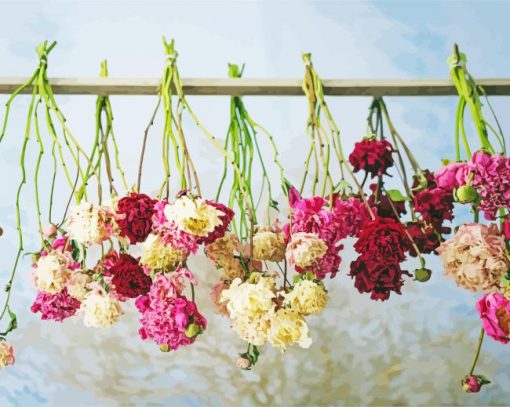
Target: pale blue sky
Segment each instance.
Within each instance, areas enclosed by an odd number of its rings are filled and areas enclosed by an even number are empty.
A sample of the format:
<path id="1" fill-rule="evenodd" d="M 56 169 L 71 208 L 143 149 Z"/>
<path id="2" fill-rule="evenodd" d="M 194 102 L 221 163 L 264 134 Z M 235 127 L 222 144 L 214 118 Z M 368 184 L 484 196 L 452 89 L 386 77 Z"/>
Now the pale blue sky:
<path id="1" fill-rule="evenodd" d="M 48 1 L 32 2 L 0 0 L 0 76 L 29 76 L 37 63 L 34 49 L 43 39 L 58 40 L 58 45 L 50 56 L 50 76 L 97 76 L 101 59 L 108 58 L 111 76 L 155 77 L 160 75 L 163 61 L 161 35 L 176 39 L 181 75 L 185 77 L 226 77 L 227 62 L 246 63 L 245 77 L 302 77 L 301 51 L 310 51 L 319 74 L 325 78 L 448 78 L 448 68 L 446 62 L 455 41 L 468 56 L 468 66 L 475 77 L 510 77 L 510 51 L 509 1 L 231 1 L 176 2 L 168 1 Z M 0 405 L 64 405 L 71 402 L 86 405 L 119 403 L 116 394 L 104 395 L 98 383 L 83 384 L 79 378 L 86 375 L 86 366 L 69 367 L 64 360 L 74 352 L 60 325 L 40 325 L 27 309 L 34 294 L 25 262 L 14 287 L 19 294 L 14 303 L 20 322 L 20 329 L 11 337 L 18 346 L 18 366 L 0 372 Z M 435 166 L 452 153 L 455 97 L 388 98 L 387 103 L 396 125 L 425 166 Z M 302 97 L 250 97 L 245 99 L 253 116 L 274 134 L 291 178 L 297 179 L 301 169 L 301 140 L 305 137 L 306 103 Z M 7 138 L 0 148 L 1 187 L 0 222 L 6 233 L 0 242 L 0 280 L 5 281 L 15 248 L 14 195 L 18 175 L 17 157 L 26 103 L 25 98 L 15 104 Z M 476 337 L 476 317 L 473 313 L 473 296 L 458 289 L 437 271 L 428 285 L 408 289 L 421 292 L 422 301 L 448 301 L 449 307 L 441 312 L 425 310 L 418 304 L 400 302 L 426 322 L 432 312 L 439 321 L 426 335 L 433 339 L 442 337 L 438 325 L 450 333 L 456 329 L 451 321 L 465 321 L 466 336 Z M 133 180 L 140 139 L 154 103 L 151 97 L 113 97 L 116 131 L 122 141 L 122 157 L 126 162 L 128 176 Z M 342 132 L 347 149 L 364 133 L 369 98 L 330 98 L 330 104 Z M 94 97 L 59 97 L 62 107 L 76 136 L 85 144 L 92 139 Z M 505 400 L 502 388 L 510 382 L 509 372 L 493 367 L 499 382 L 477 397 L 463 398 L 449 388 L 431 398 L 414 399 L 407 393 L 401 400 L 420 402 L 485 404 Z M 228 97 L 191 97 L 190 101 L 205 124 L 220 138 L 224 135 L 228 111 Z M 183 386 L 179 397 L 157 393 L 151 398 L 129 400 L 179 405 L 228 404 L 220 393 L 207 400 Z M 215 173 L 220 158 L 212 155 L 198 134 L 190 130 L 191 148 L 199 158 L 199 170 Z M 29 186 L 24 203 L 23 219 L 28 234 L 27 249 L 36 249 L 34 210 Z M 389 388 L 385 387 L 350 397 L 353 404 L 393 399 Z M 494 105 L 504 128 L 510 129 L 510 98 L 494 98 Z M 510 358 L 508 348 L 492 343 L 486 346 L 492 358 Z M 106 342 L 107 335 L 93 333 L 88 344 L 82 344 L 84 352 L 94 353 L 94 340 Z M 137 377 L 135 373 L 120 383 L 116 391 L 127 394 Z M 160 381 L 176 380 L 184 364 L 161 374 Z M 116 378 L 107 368 L 109 357 L 100 352 L 98 366 Z M 159 171 L 159 161 L 148 162 L 147 175 Z M 353 289 L 351 281 L 343 276 L 334 283 Z M 387 308 L 392 319 L 398 319 L 400 308 Z M 468 364 L 471 355 L 467 354 L 451 363 Z M 111 331 L 112 338 L 121 342 L 123 331 Z M 148 176 L 147 187 L 154 188 L 159 181 Z M 73 334 L 73 325 L 65 323 L 65 331 Z M 68 378 L 63 372 L 75 372 L 77 379 Z M 442 344 L 447 349 L 455 343 L 451 341 Z M 131 335 L 135 336 L 135 325 L 132 321 Z M 298 401 L 289 393 L 289 403 Z M 143 369 L 150 371 L 153 366 L 149 364 Z"/>

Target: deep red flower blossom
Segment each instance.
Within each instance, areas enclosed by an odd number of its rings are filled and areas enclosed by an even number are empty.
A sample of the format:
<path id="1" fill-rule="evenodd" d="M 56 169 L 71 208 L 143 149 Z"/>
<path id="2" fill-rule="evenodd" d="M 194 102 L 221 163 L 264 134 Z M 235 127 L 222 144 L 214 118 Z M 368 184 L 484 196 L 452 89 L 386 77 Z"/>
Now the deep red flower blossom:
<path id="1" fill-rule="evenodd" d="M 418 248 L 421 254 L 429 254 L 433 252 L 438 248 L 442 240 L 442 234 L 450 233 L 450 228 L 445 227 L 441 227 L 437 229 L 433 226 L 429 224 L 427 225 L 423 222 L 408 222 L 406 225 L 407 230 Z M 409 248 L 409 254 L 414 257 L 418 256 L 413 246 L 410 243 Z"/>
<path id="2" fill-rule="evenodd" d="M 144 271 L 138 260 L 126 253 L 121 253 L 115 263 L 109 268 L 109 272 L 114 276 L 111 281 L 115 288 L 115 292 L 125 297 L 131 298 L 135 298 L 148 292 L 151 285 L 151 279 Z"/>
<path id="3" fill-rule="evenodd" d="M 406 259 L 405 253 L 409 243 L 405 233 L 404 227 L 401 223 L 389 218 L 376 217 L 374 220 L 367 221 L 359 234 L 359 238 L 354 245 L 355 250 L 371 262 L 385 264 L 398 264 Z"/>
<path id="4" fill-rule="evenodd" d="M 424 220 L 436 226 L 440 226 L 446 220 L 453 220 L 453 197 L 451 193 L 441 188 L 428 188 L 414 195 L 413 204 L 415 211 L 421 214 Z"/>
<path id="5" fill-rule="evenodd" d="M 375 183 L 370 185 L 370 189 L 372 190 L 372 195 L 367 199 L 368 203 L 372 208 L 376 209 L 378 215 L 383 218 L 392 218 L 398 221 L 402 214 L 406 214 L 406 210 L 405 201 L 394 201 L 386 195 L 381 190 L 377 195 L 377 200 L 376 197 L 377 184 Z"/>
<path id="6" fill-rule="evenodd" d="M 436 188 L 437 184 L 434 173 L 427 169 L 426 169 L 421 172 L 420 176 L 415 175 L 413 180 L 412 189 L 414 190 L 420 187 L 423 182 L 425 181 L 427 185 L 424 185 L 422 189 L 429 188 Z"/>
<path id="7" fill-rule="evenodd" d="M 349 161 L 353 167 L 354 171 L 365 170 L 366 172 L 371 174 L 372 178 L 377 175 L 386 174 L 386 170 L 393 165 L 393 159 L 392 154 L 394 150 L 391 144 L 387 140 L 363 139 L 362 141 L 356 142 L 353 150 L 349 156 Z"/>
<path id="8" fill-rule="evenodd" d="M 394 264 L 385 264 L 372 261 L 369 256 L 361 256 L 355 261 L 351 262 L 349 275 L 354 279 L 354 284 L 360 293 L 370 293 L 371 299 L 385 301 L 390 297 L 391 291 L 401 295 L 401 288 L 404 284 L 403 275 L 410 275 L 407 271 L 403 271 L 398 263 Z"/>
<path id="9" fill-rule="evenodd" d="M 119 200 L 117 208 L 117 213 L 116 222 L 120 229 L 120 235 L 123 237 L 128 237 L 131 244 L 145 241 L 145 240 L 151 231 L 152 223 L 152 217 L 154 213 L 154 206 L 157 201 L 144 194 L 140 194 L 133 192 L 129 195 Z"/>

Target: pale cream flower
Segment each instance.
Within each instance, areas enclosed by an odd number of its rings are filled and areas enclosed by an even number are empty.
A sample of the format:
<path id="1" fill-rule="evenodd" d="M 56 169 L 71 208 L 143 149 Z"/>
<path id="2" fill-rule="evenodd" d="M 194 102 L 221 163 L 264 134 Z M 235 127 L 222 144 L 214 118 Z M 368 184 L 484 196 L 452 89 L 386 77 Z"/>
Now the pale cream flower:
<path id="1" fill-rule="evenodd" d="M 227 309 L 231 318 L 233 319 L 246 317 L 251 318 L 268 314 L 274 311 L 275 304 L 273 300 L 275 297 L 275 280 L 271 277 L 260 277 L 256 283 L 244 282 L 239 278 L 233 280 L 229 288 L 222 291 L 221 298 L 221 302 L 227 302 Z"/>
<path id="2" fill-rule="evenodd" d="M 241 316 L 235 319 L 232 323 L 232 328 L 238 335 L 243 340 L 257 346 L 262 346 L 266 342 L 269 329 L 270 329 L 270 314 L 263 314 L 251 317 L 247 315 Z"/>
<path id="3" fill-rule="evenodd" d="M 186 259 L 186 253 L 183 251 L 169 245 L 166 245 L 161 239 L 159 235 L 150 234 L 147 238 L 143 245 L 142 256 L 140 262 L 145 265 L 154 270 L 158 270 L 173 271 L 177 267 L 177 263 Z"/>
<path id="4" fill-rule="evenodd" d="M 53 294 L 60 292 L 64 287 L 65 284 L 69 277 L 70 272 L 67 267 L 67 259 L 60 253 L 56 251 L 51 251 L 46 255 L 39 258 L 37 262 L 32 268 L 33 278 L 35 286 L 41 291 Z"/>
<path id="5" fill-rule="evenodd" d="M 9 365 L 13 365 L 15 361 L 14 352 L 14 350 L 12 346 L 5 340 L 0 340 L 0 369 L 2 369 Z"/>
<path id="6" fill-rule="evenodd" d="M 309 348 L 312 342 L 307 324 L 303 317 L 297 312 L 290 309 L 282 308 L 277 311 L 271 318 L 270 328 L 268 332 L 268 340 L 271 344 L 273 346 L 279 349 L 283 354 L 289 345 L 296 343 L 302 348 Z"/>
<path id="7" fill-rule="evenodd" d="M 305 269 L 312 266 L 324 256 L 327 251 L 327 246 L 324 241 L 316 234 L 310 233 L 301 232 L 292 234 L 292 238 L 287 247 L 286 255 L 289 263 L 300 268 Z"/>
<path id="8" fill-rule="evenodd" d="M 74 298 L 81 302 L 89 291 L 87 286 L 92 280 L 91 276 L 85 273 L 77 271 L 73 271 L 70 276 L 66 284 L 67 290 L 69 295 Z"/>
<path id="9" fill-rule="evenodd" d="M 446 275 L 454 278 L 458 285 L 472 291 L 499 290 L 502 276 L 506 273 L 509 267 L 509 262 L 505 255 L 505 245 L 504 240 L 495 224 L 488 225 L 478 224 L 467 224 L 461 226 L 453 237 L 442 243 L 438 249 L 439 255 L 444 265 Z"/>
<path id="10" fill-rule="evenodd" d="M 123 313 L 122 309 L 118 300 L 110 296 L 102 290 L 93 290 L 86 295 L 81 305 L 80 311 L 84 313 L 84 325 L 88 327 L 107 328 L 115 323 Z"/>
<path id="11" fill-rule="evenodd" d="M 266 228 L 260 228 L 253 237 L 253 256 L 255 260 L 266 261 L 280 262 L 284 260 L 286 247 L 285 236 L 282 231 L 273 231 Z"/>
<path id="12" fill-rule="evenodd" d="M 111 233 L 111 228 L 107 224 L 109 219 L 107 213 L 103 208 L 99 208 L 89 202 L 83 202 L 78 205 L 71 208 L 65 224 L 66 229 L 70 238 L 78 242 L 87 246 L 94 243 L 100 244 L 103 241 L 108 239 Z"/>
<path id="13" fill-rule="evenodd" d="M 285 299 L 284 304 L 290 306 L 295 311 L 303 315 L 308 315 L 318 313 L 324 309 L 328 301 L 328 295 L 323 285 L 322 285 L 310 280 L 299 280 L 294 286 L 292 290 L 288 293 L 284 293 L 283 295 Z"/>
<path id="14" fill-rule="evenodd" d="M 173 204 L 166 205 L 164 209 L 164 213 L 167 219 L 174 222 L 178 228 L 194 236 L 206 236 L 213 232 L 216 226 L 222 224 L 220 217 L 223 213 L 210 205 L 203 199 L 198 197 L 193 199 L 187 196 L 182 196 Z"/>

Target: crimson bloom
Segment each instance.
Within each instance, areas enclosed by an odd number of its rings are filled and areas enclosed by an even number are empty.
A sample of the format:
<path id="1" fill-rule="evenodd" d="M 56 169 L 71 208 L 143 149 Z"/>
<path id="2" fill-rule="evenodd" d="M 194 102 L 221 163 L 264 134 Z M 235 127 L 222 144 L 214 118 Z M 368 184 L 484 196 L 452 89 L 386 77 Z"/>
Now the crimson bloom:
<path id="1" fill-rule="evenodd" d="M 362 141 L 356 142 L 353 150 L 349 156 L 349 162 L 354 168 L 354 173 L 364 169 L 367 173 L 370 173 L 372 178 L 377 175 L 381 175 L 386 174 L 387 169 L 393 165 L 393 159 L 392 154 L 394 150 L 391 144 L 387 140 L 363 139 Z"/>
<path id="2" fill-rule="evenodd" d="M 386 264 L 372 261 L 366 256 L 360 256 L 357 260 L 352 262 L 350 266 L 350 275 L 354 280 L 354 284 L 360 293 L 370 293 L 371 299 L 385 301 L 390 297 L 391 291 L 401 295 L 401 287 L 404 285 L 403 274 L 410 275 L 407 271 L 403 271 L 400 267 L 399 263 L 393 264 Z"/>
<path id="3" fill-rule="evenodd" d="M 453 197 L 451 193 L 444 189 L 435 187 L 436 188 L 428 188 L 416 194 L 413 199 L 413 204 L 415 211 L 421 214 L 424 220 L 434 225 L 441 225 L 446 220 L 453 220 Z"/>
<path id="4" fill-rule="evenodd" d="M 119 200 L 117 207 L 117 213 L 116 222 L 120 229 L 120 235 L 123 237 L 128 237 L 131 244 L 145 241 L 145 240 L 151 231 L 152 225 L 152 217 L 154 213 L 154 206 L 157 201 L 144 194 L 140 194 L 133 192 L 129 195 Z"/>
<path id="5" fill-rule="evenodd" d="M 404 261 L 406 257 L 405 255 L 408 245 L 403 225 L 393 219 L 377 217 L 373 220 L 367 221 L 359 234 L 358 240 L 354 245 L 355 250 L 366 258 L 370 259 L 374 262 L 387 263 L 395 264 Z"/>
<path id="6" fill-rule="evenodd" d="M 121 253 L 115 263 L 109 268 L 109 272 L 114 276 L 111 281 L 115 288 L 115 292 L 125 297 L 134 298 L 145 294 L 149 291 L 151 284 L 151 279 L 144 271 L 138 260 L 126 253 Z"/>

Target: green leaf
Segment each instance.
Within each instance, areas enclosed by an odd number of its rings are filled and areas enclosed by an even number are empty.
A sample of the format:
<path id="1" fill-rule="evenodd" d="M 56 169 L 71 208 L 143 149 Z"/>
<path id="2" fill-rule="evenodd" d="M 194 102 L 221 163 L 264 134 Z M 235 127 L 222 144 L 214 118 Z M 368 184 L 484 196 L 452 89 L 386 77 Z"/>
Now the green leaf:
<path id="1" fill-rule="evenodd" d="M 278 211 L 279 211 L 278 202 L 275 200 L 271 200 L 270 204 L 269 206 L 274 209 Z"/>
<path id="2" fill-rule="evenodd" d="M 400 202 L 408 200 L 409 198 L 403 195 L 400 190 L 394 189 L 390 190 L 387 190 L 385 191 L 387 196 L 393 201 L 396 202 Z"/>
<path id="3" fill-rule="evenodd" d="M 9 308 L 11 307 L 7 307 L 8 314 L 10 318 L 10 321 L 5 332 L 1 332 L 0 335 L 1 336 L 5 336 L 10 332 L 16 329 L 17 327 L 17 317 L 15 313 Z"/>

